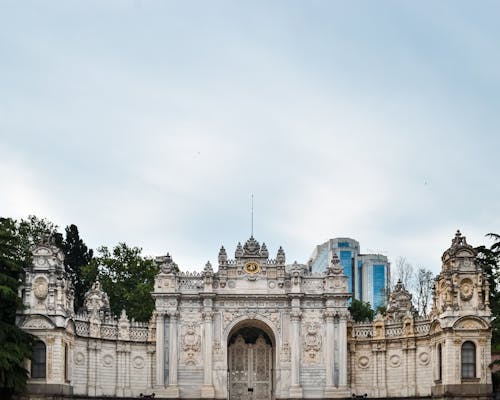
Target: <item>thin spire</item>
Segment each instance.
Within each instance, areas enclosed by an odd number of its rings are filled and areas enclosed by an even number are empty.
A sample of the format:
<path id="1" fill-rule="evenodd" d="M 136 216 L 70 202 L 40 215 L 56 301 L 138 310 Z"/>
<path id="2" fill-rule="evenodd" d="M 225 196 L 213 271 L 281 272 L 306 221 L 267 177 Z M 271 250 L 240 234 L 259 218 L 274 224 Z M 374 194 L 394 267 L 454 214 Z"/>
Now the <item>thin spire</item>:
<path id="1" fill-rule="evenodd" d="M 253 203 L 254 205 L 254 197 L 252 193 L 251 198 L 251 237 L 253 237 L 253 220 L 254 216 L 253 214 L 254 208 Z"/>

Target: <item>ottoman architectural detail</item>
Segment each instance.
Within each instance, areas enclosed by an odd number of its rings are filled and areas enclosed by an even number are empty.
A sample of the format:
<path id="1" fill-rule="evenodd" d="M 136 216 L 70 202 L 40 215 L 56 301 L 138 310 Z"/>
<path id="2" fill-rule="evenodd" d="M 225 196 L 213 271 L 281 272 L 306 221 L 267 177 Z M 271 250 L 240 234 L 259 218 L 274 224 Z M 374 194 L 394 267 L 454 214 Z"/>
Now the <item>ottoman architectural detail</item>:
<path id="1" fill-rule="evenodd" d="M 351 293 L 339 259 L 334 252 L 326 272 L 312 272 L 310 266 L 296 263 L 287 266 L 285 253 L 280 246 L 274 258 L 270 258 L 268 248 L 252 236 L 242 245 L 238 243 L 233 259 L 229 259 L 224 246 L 219 250 L 217 271 L 208 262 L 201 273 L 178 272 L 170 255 L 156 258 L 160 270 L 154 286 L 155 311 L 150 323 L 139 323 L 129 320 L 124 311 L 118 319 L 111 315 L 108 297 L 97 281 L 86 294 L 84 314 L 75 315 L 73 311 L 73 292 L 65 270 L 62 252 L 50 242 L 41 243 L 33 252 L 33 265 L 27 270 L 21 293 L 25 307 L 19 314 L 18 325 L 39 338 L 30 367 L 29 395 L 34 398 L 75 394 L 78 398 L 131 397 L 155 393 L 156 398 L 217 399 L 248 400 L 344 398 L 366 394 L 370 398 L 402 397 L 467 398 L 486 398 L 491 394 L 490 353 L 490 315 L 487 279 L 475 261 L 476 253 L 459 231 L 442 257 L 442 272 L 436 277 L 432 311 L 428 317 L 417 316 L 410 295 L 399 282 L 390 295 L 386 313 L 377 315 L 373 322 L 353 323 L 348 310 Z"/>

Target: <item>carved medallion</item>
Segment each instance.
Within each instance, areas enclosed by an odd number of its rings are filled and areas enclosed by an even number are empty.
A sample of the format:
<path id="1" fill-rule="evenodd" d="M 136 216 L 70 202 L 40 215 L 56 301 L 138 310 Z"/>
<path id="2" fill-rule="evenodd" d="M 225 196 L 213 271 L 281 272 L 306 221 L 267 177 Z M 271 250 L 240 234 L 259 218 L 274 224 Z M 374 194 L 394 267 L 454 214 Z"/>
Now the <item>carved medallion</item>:
<path id="1" fill-rule="evenodd" d="M 368 357 L 366 356 L 360 356 L 358 360 L 358 365 L 362 368 L 367 368 L 369 365 L 369 361 L 370 361 Z"/>
<path id="2" fill-rule="evenodd" d="M 144 367 L 145 363 L 144 358 L 143 358 L 140 356 L 136 356 L 133 360 L 133 367 L 137 369 L 141 369 Z"/>
<path id="3" fill-rule="evenodd" d="M 111 367 L 113 364 L 113 360 L 114 362 L 113 356 L 109 354 L 108 354 L 103 357 L 103 366 L 107 367 Z"/>
<path id="4" fill-rule="evenodd" d="M 421 365 L 425 365 L 429 364 L 430 360 L 430 356 L 429 353 L 425 352 L 423 352 L 419 354 L 418 358 Z"/>
<path id="5" fill-rule="evenodd" d="M 34 293 L 37 299 L 42 300 L 43 300 L 47 297 L 48 291 L 48 287 L 47 282 L 44 278 L 40 277 L 39 277 L 35 279 L 34 284 Z"/>
<path id="6" fill-rule="evenodd" d="M 85 360 L 85 356 L 82 352 L 78 352 L 75 356 L 75 364 L 80 365 L 84 364 Z"/>
<path id="7" fill-rule="evenodd" d="M 390 366 L 394 368 L 399 366 L 401 362 L 401 359 L 399 355 L 395 354 L 393 354 L 390 358 Z"/>
<path id="8" fill-rule="evenodd" d="M 467 301 L 471 299 L 473 294 L 473 283 L 470 279 L 466 278 L 461 281 L 460 286 L 460 296 L 463 301 Z"/>

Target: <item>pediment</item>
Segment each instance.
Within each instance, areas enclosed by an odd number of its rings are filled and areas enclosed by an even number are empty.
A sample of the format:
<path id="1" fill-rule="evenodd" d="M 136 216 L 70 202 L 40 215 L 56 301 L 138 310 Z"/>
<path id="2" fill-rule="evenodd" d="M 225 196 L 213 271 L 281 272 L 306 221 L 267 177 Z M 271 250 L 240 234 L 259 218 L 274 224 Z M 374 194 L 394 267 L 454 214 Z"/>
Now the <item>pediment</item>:
<path id="1" fill-rule="evenodd" d="M 461 249 L 456 255 L 456 257 L 461 257 L 465 258 L 470 257 L 475 257 L 474 253 L 471 250 L 467 249 Z"/>
<path id="2" fill-rule="evenodd" d="M 461 330 L 478 330 L 485 329 L 487 328 L 487 324 L 482 320 L 474 318 L 462 318 L 454 324 L 454 329 Z"/>
<path id="3" fill-rule="evenodd" d="M 55 327 L 53 323 L 48 319 L 42 316 L 33 316 L 35 317 L 30 317 L 23 322 L 22 328 L 29 329 L 51 329 Z"/>
<path id="4" fill-rule="evenodd" d="M 33 254 L 35 256 L 45 256 L 50 255 L 52 254 L 52 250 L 48 247 L 42 246 L 38 246 L 38 247 L 34 249 Z"/>

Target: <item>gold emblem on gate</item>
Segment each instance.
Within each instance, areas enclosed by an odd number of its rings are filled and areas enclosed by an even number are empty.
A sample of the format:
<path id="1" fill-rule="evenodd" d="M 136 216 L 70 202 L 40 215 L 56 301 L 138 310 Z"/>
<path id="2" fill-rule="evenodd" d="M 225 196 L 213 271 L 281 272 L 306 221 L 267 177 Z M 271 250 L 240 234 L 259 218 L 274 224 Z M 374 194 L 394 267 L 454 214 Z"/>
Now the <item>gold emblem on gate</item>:
<path id="1" fill-rule="evenodd" d="M 258 263 L 254 262 L 247 262 L 244 267 L 245 272 L 249 274 L 255 274 L 259 272 L 260 271 L 260 267 Z"/>

